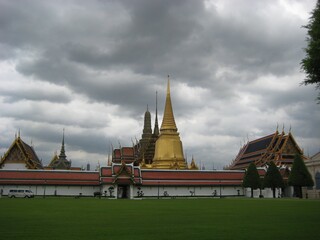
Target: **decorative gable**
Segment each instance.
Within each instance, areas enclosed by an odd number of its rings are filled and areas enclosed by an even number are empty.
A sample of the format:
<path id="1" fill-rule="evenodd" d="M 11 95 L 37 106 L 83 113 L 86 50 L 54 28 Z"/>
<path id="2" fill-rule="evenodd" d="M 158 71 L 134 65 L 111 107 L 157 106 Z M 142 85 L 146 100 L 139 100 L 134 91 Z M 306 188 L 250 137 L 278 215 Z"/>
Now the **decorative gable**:
<path id="1" fill-rule="evenodd" d="M 289 136 L 287 141 L 285 145 L 283 147 L 282 153 L 285 154 L 302 154 L 302 151 L 297 146 L 295 142 L 291 136 Z"/>
<path id="2" fill-rule="evenodd" d="M 43 169 L 42 164 L 36 154 L 33 148 L 21 140 L 20 136 L 16 138 L 8 150 L 4 155 L 1 160 L 0 164 L 0 168 L 2 168 L 6 165 L 10 165 L 19 164 L 21 169 L 21 165 L 25 164 L 25 168 L 30 169 Z"/>
<path id="3" fill-rule="evenodd" d="M 17 144 L 14 144 L 11 149 L 9 149 L 3 160 L 7 161 L 5 162 L 8 163 L 25 163 L 26 160 L 24 155 L 22 151 L 19 148 Z"/>

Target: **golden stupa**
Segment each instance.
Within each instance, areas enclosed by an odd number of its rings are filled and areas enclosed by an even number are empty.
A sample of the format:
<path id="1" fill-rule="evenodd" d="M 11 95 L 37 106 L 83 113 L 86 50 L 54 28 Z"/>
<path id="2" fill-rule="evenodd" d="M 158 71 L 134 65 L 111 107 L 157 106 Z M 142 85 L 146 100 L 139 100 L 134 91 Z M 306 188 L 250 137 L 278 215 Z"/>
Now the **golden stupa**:
<path id="1" fill-rule="evenodd" d="M 152 168 L 159 169 L 187 169 L 187 164 L 184 157 L 182 143 L 179 136 L 176 125 L 173 112 L 170 94 L 170 81 L 168 75 L 167 91 L 166 100 L 163 118 L 162 124 L 160 129 L 160 133 L 159 137 L 156 142 L 155 148 L 155 152 L 152 165 Z"/>

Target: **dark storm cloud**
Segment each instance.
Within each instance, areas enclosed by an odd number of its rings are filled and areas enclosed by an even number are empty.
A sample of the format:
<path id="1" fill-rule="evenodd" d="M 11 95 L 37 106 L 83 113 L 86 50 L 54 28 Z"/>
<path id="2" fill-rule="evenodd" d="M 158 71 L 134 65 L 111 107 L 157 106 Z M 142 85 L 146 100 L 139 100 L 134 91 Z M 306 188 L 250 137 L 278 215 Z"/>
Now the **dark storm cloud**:
<path id="1" fill-rule="evenodd" d="M 296 62 L 283 60 L 292 59 L 301 53 L 301 38 L 294 37 L 292 31 L 296 26 L 294 22 L 289 25 L 277 21 L 276 31 L 283 32 L 282 38 L 274 37 L 270 29 L 272 23 L 266 24 L 267 17 L 259 12 L 250 12 L 249 8 L 242 8 L 246 16 L 245 21 L 240 21 L 245 18 L 236 14 L 227 18 L 220 16 L 218 11 L 207 11 L 201 1 L 122 1 L 123 12 L 128 15 L 128 19 L 122 22 L 117 31 L 113 27 L 109 34 L 105 32 L 103 28 L 96 28 L 95 32 L 86 27 L 87 34 L 77 27 L 69 28 L 76 18 L 80 24 L 86 19 L 77 18 L 77 9 L 83 10 L 82 6 L 71 8 L 67 11 L 68 17 L 54 13 L 48 13 L 49 17 L 39 23 L 32 17 L 28 17 L 27 11 L 17 11 L 12 7 L 8 10 L 18 15 L 17 19 L 11 19 L 19 29 L 25 29 L 20 33 L 25 39 L 23 43 L 16 43 L 22 45 L 30 42 L 29 46 L 32 52 L 32 43 L 41 42 L 39 56 L 35 59 L 28 62 L 20 62 L 18 69 L 21 73 L 36 76 L 40 79 L 67 85 L 77 91 L 88 94 L 93 100 L 115 102 L 120 100 L 105 92 L 107 97 L 101 99 L 101 94 L 91 94 L 92 90 L 99 92 L 101 86 L 92 85 L 89 89 L 87 85 L 96 75 L 90 75 L 82 66 L 98 70 L 119 69 L 128 69 L 138 74 L 145 75 L 157 75 L 159 79 L 168 73 L 178 76 L 177 80 L 187 82 L 191 85 L 200 85 L 211 88 L 215 93 L 216 85 L 220 84 L 225 90 L 235 81 L 251 82 L 257 76 L 271 72 L 281 75 L 285 74 Z M 229 77 L 227 82 L 223 76 L 212 77 L 221 66 L 225 66 L 238 73 L 234 79 Z M 112 19 L 115 15 L 109 10 L 99 18 L 91 19 L 93 25 L 101 26 L 100 19 Z M 44 13 L 51 10 L 45 4 L 42 8 L 37 4 L 34 11 L 42 16 L 40 9 L 44 9 Z M 119 10 L 119 5 L 107 4 L 109 8 L 115 7 Z M 19 37 L 10 33 L 12 42 Z M 46 28 L 50 29 L 40 35 L 38 31 Z M 271 4 L 266 3 L 264 8 L 269 9 Z M 121 89 L 130 93 L 129 88 Z M 30 20 L 26 21 L 19 21 L 26 18 Z M 34 28 L 28 27 L 34 24 Z M 69 36 L 81 36 L 79 38 Z M 132 98 L 128 102 L 133 103 Z"/>
<path id="2" fill-rule="evenodd" d="M 46 88 L 38 89 L 31 89 L 33 88 L 25 89 L 27 88 L 21 89 L 12 89 L 2 88 L 4 89 L 0 89 L 0 93 L 4 98 L 4 102 L 9 103 L 13 103 L 19 101 L 27 100 L 34 101 L 48 101 L 54 103 L 67 103 L 71 101 L 71 96 L 70 96 L 64 92 L 57 92 L 59 91 L 54 92 L 50 91 L 51 90 Z"/>
<path id="3" fill-rule="evenodd" d="M 298 136 L 305 139 L 319 135 L 316 129 L 319 110 L 314 108 L 311 88 L 299 89 L 299 63 L 302 58 L 306 31 L 300 26 L 306 23 L 296 12 L 295 6 L 299 1 L 205 1 L 136 0 L 108 1 L 10 1 L 0 0 L 0 60 L 13 64 L 18 73 L 33 85 L 27 88 L 20 87 L 0 90 L 0 102 L 4 107 L 1 117 L 15 121 L 14 128 L 29 128 L 26 134 L 39 138 L 39 144 L 46 143 L 38 150 L 49 156 L 46 150 L 51 142 L 59 145 L 59 133 L 64 126 L 71 128 L 69 139 L 70 148 L 92 153 L 104 154 L 104 137 L 114 142 L 128 138 L 128 132 L 138 121 L 142 123 L 142 117 L 148 103 L 154 121 L 155 92 L 158 91 L 160 121 L 165 97 L 167 73 L 171 75 L 172 100 L 177 121 L 182 136 L 192 135 L 199 146 L 189 139 L 187 147 L 207 161 L 211 161 L 204 152 L 213 151 L 217 154 L 216 161 L 229 161 L 237 152 L 239 139 L 249 133 L 258 136 L 273 132 L 277 122 L 293 125 Z M 131 127 L 115 124 L 121 119 L 134 122 Z M 39 81 L 56 89 L 45 89 L 41 92 L 40 87 L 35 87 Z M 110 126 L 115 129 L 127 127 L 124 134 L 120 136 L 119 131 L 105 130 Z M 54 129 L 45 136 L 41 136 L 50 125 Z M 313 0 L 306 4 L 310 10 L 315 5 Z M 129 134 L 140 136 L 141 128 Z M 107 113 L 98 116 L 102 110 Z"/>

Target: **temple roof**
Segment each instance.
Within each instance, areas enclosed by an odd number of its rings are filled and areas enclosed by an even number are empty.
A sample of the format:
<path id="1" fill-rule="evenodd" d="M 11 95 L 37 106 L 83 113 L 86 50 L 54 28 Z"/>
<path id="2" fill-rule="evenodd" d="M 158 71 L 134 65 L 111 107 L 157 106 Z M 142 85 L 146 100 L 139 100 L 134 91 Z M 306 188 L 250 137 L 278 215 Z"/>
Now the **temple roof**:
<path id="1" fill-rule="evenodd" d="M 276 165 L 280 166 L 281 165 L 291 166 L 293 162 L 294 156 L 295 154 L 299 154 L 303 155 L 302 151 L 296 142 L 293 136 L 290 131 L 287 135 L 284 132 L 280 133 L 277 131 L 274 133 L 249 142 L 242 147 L 239 151 L 238 155 L 232 163 L 227 169 L 246 169 L 251 162 L 255 163 L 257 167 L 262 167 L 270 161 L 274 161 Z"/>
<path id="2" fill-rule="evenodd" d="M 56 152 L 52 159 L 49 165 L 48 166 L 49 168 L 58 169 L 70 169 L 71 167 L 71 161 L 68 161 L 65 152 L 65 144 L 64 131 L 63 129 L 63 134 L 61 148 L 59 156 L 57 156 Z"/>
<path id="3" fill-rule="evenodd" d="M 1 168 L 7 163 L 24 163 L 28 169 L 41 169 L 43 168 L 42 164 L 33 148 L 26 143 L 18 136 L 13 142 L 7 152 L 5 153 L 0 162 L 0 168 Z"/>

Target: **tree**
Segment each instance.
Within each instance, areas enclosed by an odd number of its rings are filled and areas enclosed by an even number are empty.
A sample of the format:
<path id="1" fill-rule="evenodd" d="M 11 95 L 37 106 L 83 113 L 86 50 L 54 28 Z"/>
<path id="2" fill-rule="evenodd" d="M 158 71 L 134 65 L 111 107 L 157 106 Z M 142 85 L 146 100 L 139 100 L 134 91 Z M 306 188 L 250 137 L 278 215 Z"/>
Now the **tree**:
<path id="1" fill-rule="evenodd" d="M 307 169 L 305 164 L 300 154 L 296 154 L 294 160 L 288 181 L 289 185 L 293 186 L 294 188 L 295 195 L 300 198 L 302 198 L 302 187 L 305 186 L 310 186 L 310 187 L 314 185 L 313 179 L 312 179 L 311 175 Z"/>
<path id="2" fill-rule="evenodd" d="M 243 180 L 243 187 L 250 188 L 251 188 L 251 198 L 253 198 L 253 190 L 261 187 L 261 185 L 260 176 L 254 163 L 251 163 L 247 169 Z"/>
<path id="3" fill-rule="evenodd" d="M 282 177 L 277 167 L 273 161 L 271 161 L 268 166 L 268 168 L 264 178 L 263 185 L 264 187 L 271 188 L 273 192 L 273 198 L 275 198 L 275 192 L 276 188 L 283 188 L 284 186 L 284 182 Z"/>
<path id="4" fill-rule="evenodd" d="M 303 83 L 305 85 L 316 84 L 316 89 L 320 89 L 320 0 L 318 0 L 315 8 L 311 14 L 308 25 L 302 26 L 308 30 L 308 35 L 306 39 L 307 43 L 307 47 L 304 49 L 306 53 L 305 57 L 301 62 L 301 69 L 306 73 L 306 77 Z M 320 92 L 317 98 L 320 104 Z"/>

